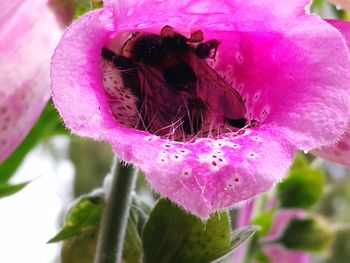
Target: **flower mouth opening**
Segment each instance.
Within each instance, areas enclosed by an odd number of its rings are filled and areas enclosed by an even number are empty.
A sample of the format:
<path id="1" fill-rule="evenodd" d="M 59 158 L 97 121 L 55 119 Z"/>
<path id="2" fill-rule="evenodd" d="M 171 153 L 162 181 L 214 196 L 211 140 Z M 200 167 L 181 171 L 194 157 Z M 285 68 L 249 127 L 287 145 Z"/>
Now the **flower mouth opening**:
<path id="1" fill-rule="evenodd" d="M 204 40 L 204 33 L 200 30 L 193 30 L 188 38 L 175 31 L 173 27 L 166 25 L 161 30 L 159 34 L 138 31 L 117 33 L 101 50 L 101 71 L 106 100 L 117 123 L 128 128 L 142 130 L 169 140 L 184 142 L 190 142 L 198 138 L 220 138 L 223 134 L 230 133 L 240 134 L 246 129 L 256 126 L 257 122 L 247 113 L 245 102 L 240 95 L 212 66 L 219 51 L 220 41 L 216 39 Z"/>

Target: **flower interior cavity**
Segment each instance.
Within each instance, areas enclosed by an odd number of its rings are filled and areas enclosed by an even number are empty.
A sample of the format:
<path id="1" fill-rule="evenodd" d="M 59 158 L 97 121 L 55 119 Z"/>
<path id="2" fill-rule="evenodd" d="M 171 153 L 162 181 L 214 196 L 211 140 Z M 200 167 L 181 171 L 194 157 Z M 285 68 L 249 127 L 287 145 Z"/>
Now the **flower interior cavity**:
<path id="1" fill-rule="evenodd" d="M 215 63 L 219 53 L 220 41 L 216 39 L 204 40 L 204 33 L 200 30 L 192 30 L 189 39 L 176 31 L 173 27 L 166 25 L 161 29 L 159 34 L 138 31 L 118 33 L 102 50 L 101 69 L 106 99 L 116 122 L 128 128 L 139 129 L 172 141 L 192 142 L 199 138 L 219 138 L 228 133 L 241 134 L 244 130 L 256 125 L 257 121 L 252 119 L 252 113 L 248 117 L 245 101 L 233 85 L 233 81 L 229 82 L 229 73 L 221 75 L 215 69 Z M 259 94 L 255 94 L 254 100 L 259 100 Z M 243 58 L 238 53 L 238 58 L 242 63 Z"/>
<path id="2" fill-rule="evenodd" d="M 148 1 L 123 1 L 105 0 L 103 8 L 85 14 L 70 25 L 54 53 L 51 70 L 53 101 L 67 125 L 75 134 L 109 142 L 119 158 L 140 168 L 144 173 L 150 186 L 158 193 L 169 198 L 190 212 L 204 219 L 212 212 L 235 205 L 265 191 L 283 177 L 297 150 L 309 150 L 329 145 L 337 141 L 348 127 L 350 107 L 349 82 L 350 55 L 343 32 L 348 32 L 348 24 L 334 25 L 304 11 L 308 0 L 293 0 L 277 6 L 274 0 L 230 1 L 226 0 L 204 1 L 186 0 Z"/>

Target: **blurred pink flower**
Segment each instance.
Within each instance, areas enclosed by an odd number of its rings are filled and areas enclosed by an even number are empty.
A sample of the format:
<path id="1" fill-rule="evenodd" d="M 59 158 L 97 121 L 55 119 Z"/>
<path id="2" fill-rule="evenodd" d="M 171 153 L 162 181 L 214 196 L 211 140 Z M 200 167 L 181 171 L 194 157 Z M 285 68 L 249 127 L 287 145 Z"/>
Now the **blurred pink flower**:
<path id="1" fill-rule="evenodd" d="M 271 263 L 307 263 L 311 262 L 309 253 L 294 250 L 290 250 L 286 248 L 280 244 L 276 243 L 274 244 L 268 244 L 263 247 L 263 252 L 268 256 Z M 261 240 L 264 242 L 269 241 L 273 241 L 279 238 L 292 218 L 301 218 L 304 214 L 303 210 L 299 209 L 279 209 L 274 216 L 272 225 L 269 231 Z M 240 208 L 237 220 L 237 228 L 243 227 L 251 223 L 251 213 L 253 208 L 254 202 L 251 202 Z M 246 248 L 246 243 L 235 251 L 233 257 L 233 263 L 241 263 L 243 259 L 243 255 Z"/>
<path id="2" fill-rule="evenodd" d="M 173 200 L 192 213 L 205 219 L 212 212 L 251 198 L 258 193 L 265 191 L 281 178 L 290 164 L 296 149 L 308 150 L 331 144 L 343 134 L 349 120 L 350 100 L 350 55 L 344 37 L 339 31 L 315 15 L 309 15 L 304 11 L 309 0 L 292 0 L 277 5 L 273 0 L 201 1 L 179 0 L 157 1 L 144 0 L 136 2 L 106 1 L 104 8 L 84 15 L 69 27 L 54 54 L 51 71 L 54 102 L 66 124 L 72 131 L 80 135 L 110 142 L 115 152 L 121 159 L 134 164 L 143 170 L 151 186 L 159 193 Z M 100 66 L 102 47 L 118 32 L 149 31 L 158 33 L 164 25 L 171 25 L 178 31 L 187 34 L 193 29 L 201 29 L 207 39 L 217 39 L 221 42 L 213 68 L 224 77 L 241 94 L 247 109 L 247 118 L 257 120 L 258 126 L 240 131 L 222 134 L 216 138 L 199 138 L 191 142 L 172 141 L 140 130 L 126 128 L 117 122 L 113 116 L 105 95 Z"/>
<path id="3" fill-rule="evenodd" d="M 0 48 L 1 52 L 0 63 L 0 162 L 4 160 L 17 146 L 24 138 L 38 117 L 50 96 L 49 62 L 54 49 L 58 42 L 62 31 L 59 27 L 53 14 L 49 9 L 47 5 L 47 0 L 26 1 L 20 0 L 15 0 L 11 1 L 6 1 L 1 4 L 0 15 Z"/>
<path id="4" fill-rule="evenodd" d="M 348 130 L 345 134 L 337 143 L 329 147 L 325 147 L 311 152 L 316 155 L 349 168 L 350 168 L 350 122 L 349 125 Z M 338 20 L 327 20 L 330 24 L 339 30 L 347 40 L 347 44 L 350 50 L 350 22 L 346 22 Z M 350 89 L 348 92 L 350 93 Z"/>
<path id="5" fill-rule="evenodd" d="M 263 250 L 270 259 L 270 263 L 296 263 L 294 262 L 302 263 L 306 263 L 311 262 L 309 253 L 304 252 L 295 250 L 290 250 L 286 248 L 280 244 L 271 244 L 264 246 Z M 303 216 L 304 212 L 299 209 L 282 209 L 277 211 L 276 215 L 274 217 L 272 226 L 270 230 L 266 236 L 262 241 L 273 241 L 277 239 L 281 235 L 288 224 L 293 218 L 299 218 Z"/>

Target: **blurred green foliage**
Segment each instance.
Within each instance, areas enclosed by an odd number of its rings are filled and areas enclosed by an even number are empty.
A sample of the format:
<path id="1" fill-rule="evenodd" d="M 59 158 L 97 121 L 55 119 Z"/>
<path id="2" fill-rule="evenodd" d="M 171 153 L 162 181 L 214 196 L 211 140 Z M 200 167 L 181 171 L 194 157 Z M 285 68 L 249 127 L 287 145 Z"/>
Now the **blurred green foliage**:
<path id="1" fill-rule="evenodd" d="M 287 177 L 280 183 L 276 186 L 277 195 L 283 208 L 308 208 L 312 206 L 321 198 L 325 182 L 325 176 L 322 170 L 317 168 L 310 167 L 307 163 L 306 158 L 300 154 L 296 156 L 296 157 Z"/>
<path id="2" fill-rule="evenodd" d="M 75 196 L 79 196 L 90 192 L 94 189 L 101 186 L 103 182 L 104 177 L 109 173 L 111 168 L 114 155 L 108 143 L 102 142 L 97 142 L 90 139 L 83 138 L 79 137 L 72 137 L 69 148 L 69 157 L 73 164 L 75 169 L 74 188 L 74 192 Z"/>
<path id="3" fill-rule="evenodd" d="M 323 252 L 328 249 L 333 241 L 334 237 L 334 232 L 332 229 L 330 224 L 320 216 L 313 216 L 315 217 L 302 218 L 304 219 L 293 218 L 286 227 L 279 240 L 286 248 L 294 250 L 299 250 L 316 253 L 319 252 Z"/>
<path id="4" fill-rule="evenodd" d="M 51 100 L 46 106 L 43 112 L 26 137 L 23 141 L 17 148 L 5 161 L 0 164 L 0 183 L 4 183 L 8 181 L 13 175 L 28 153 L 40 142 L 47 141 L 51 136 L 58 135 L 67 135 L 71 134 L 65 128 L 61 119 L 57 111 L 52 104 Z"/>

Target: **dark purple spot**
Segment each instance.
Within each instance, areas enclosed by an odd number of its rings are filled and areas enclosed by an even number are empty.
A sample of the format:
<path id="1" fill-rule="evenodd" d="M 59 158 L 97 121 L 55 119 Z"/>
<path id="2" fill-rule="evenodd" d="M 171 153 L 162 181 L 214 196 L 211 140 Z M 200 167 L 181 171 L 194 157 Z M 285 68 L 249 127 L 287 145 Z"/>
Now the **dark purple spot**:
<path id="1" fill-rule="evenodd" d="M 241 135 L 245 134 L 245 130 L 241 129 L 243 130 L 240 130 L 236 133 L 239 135 Z"/>

